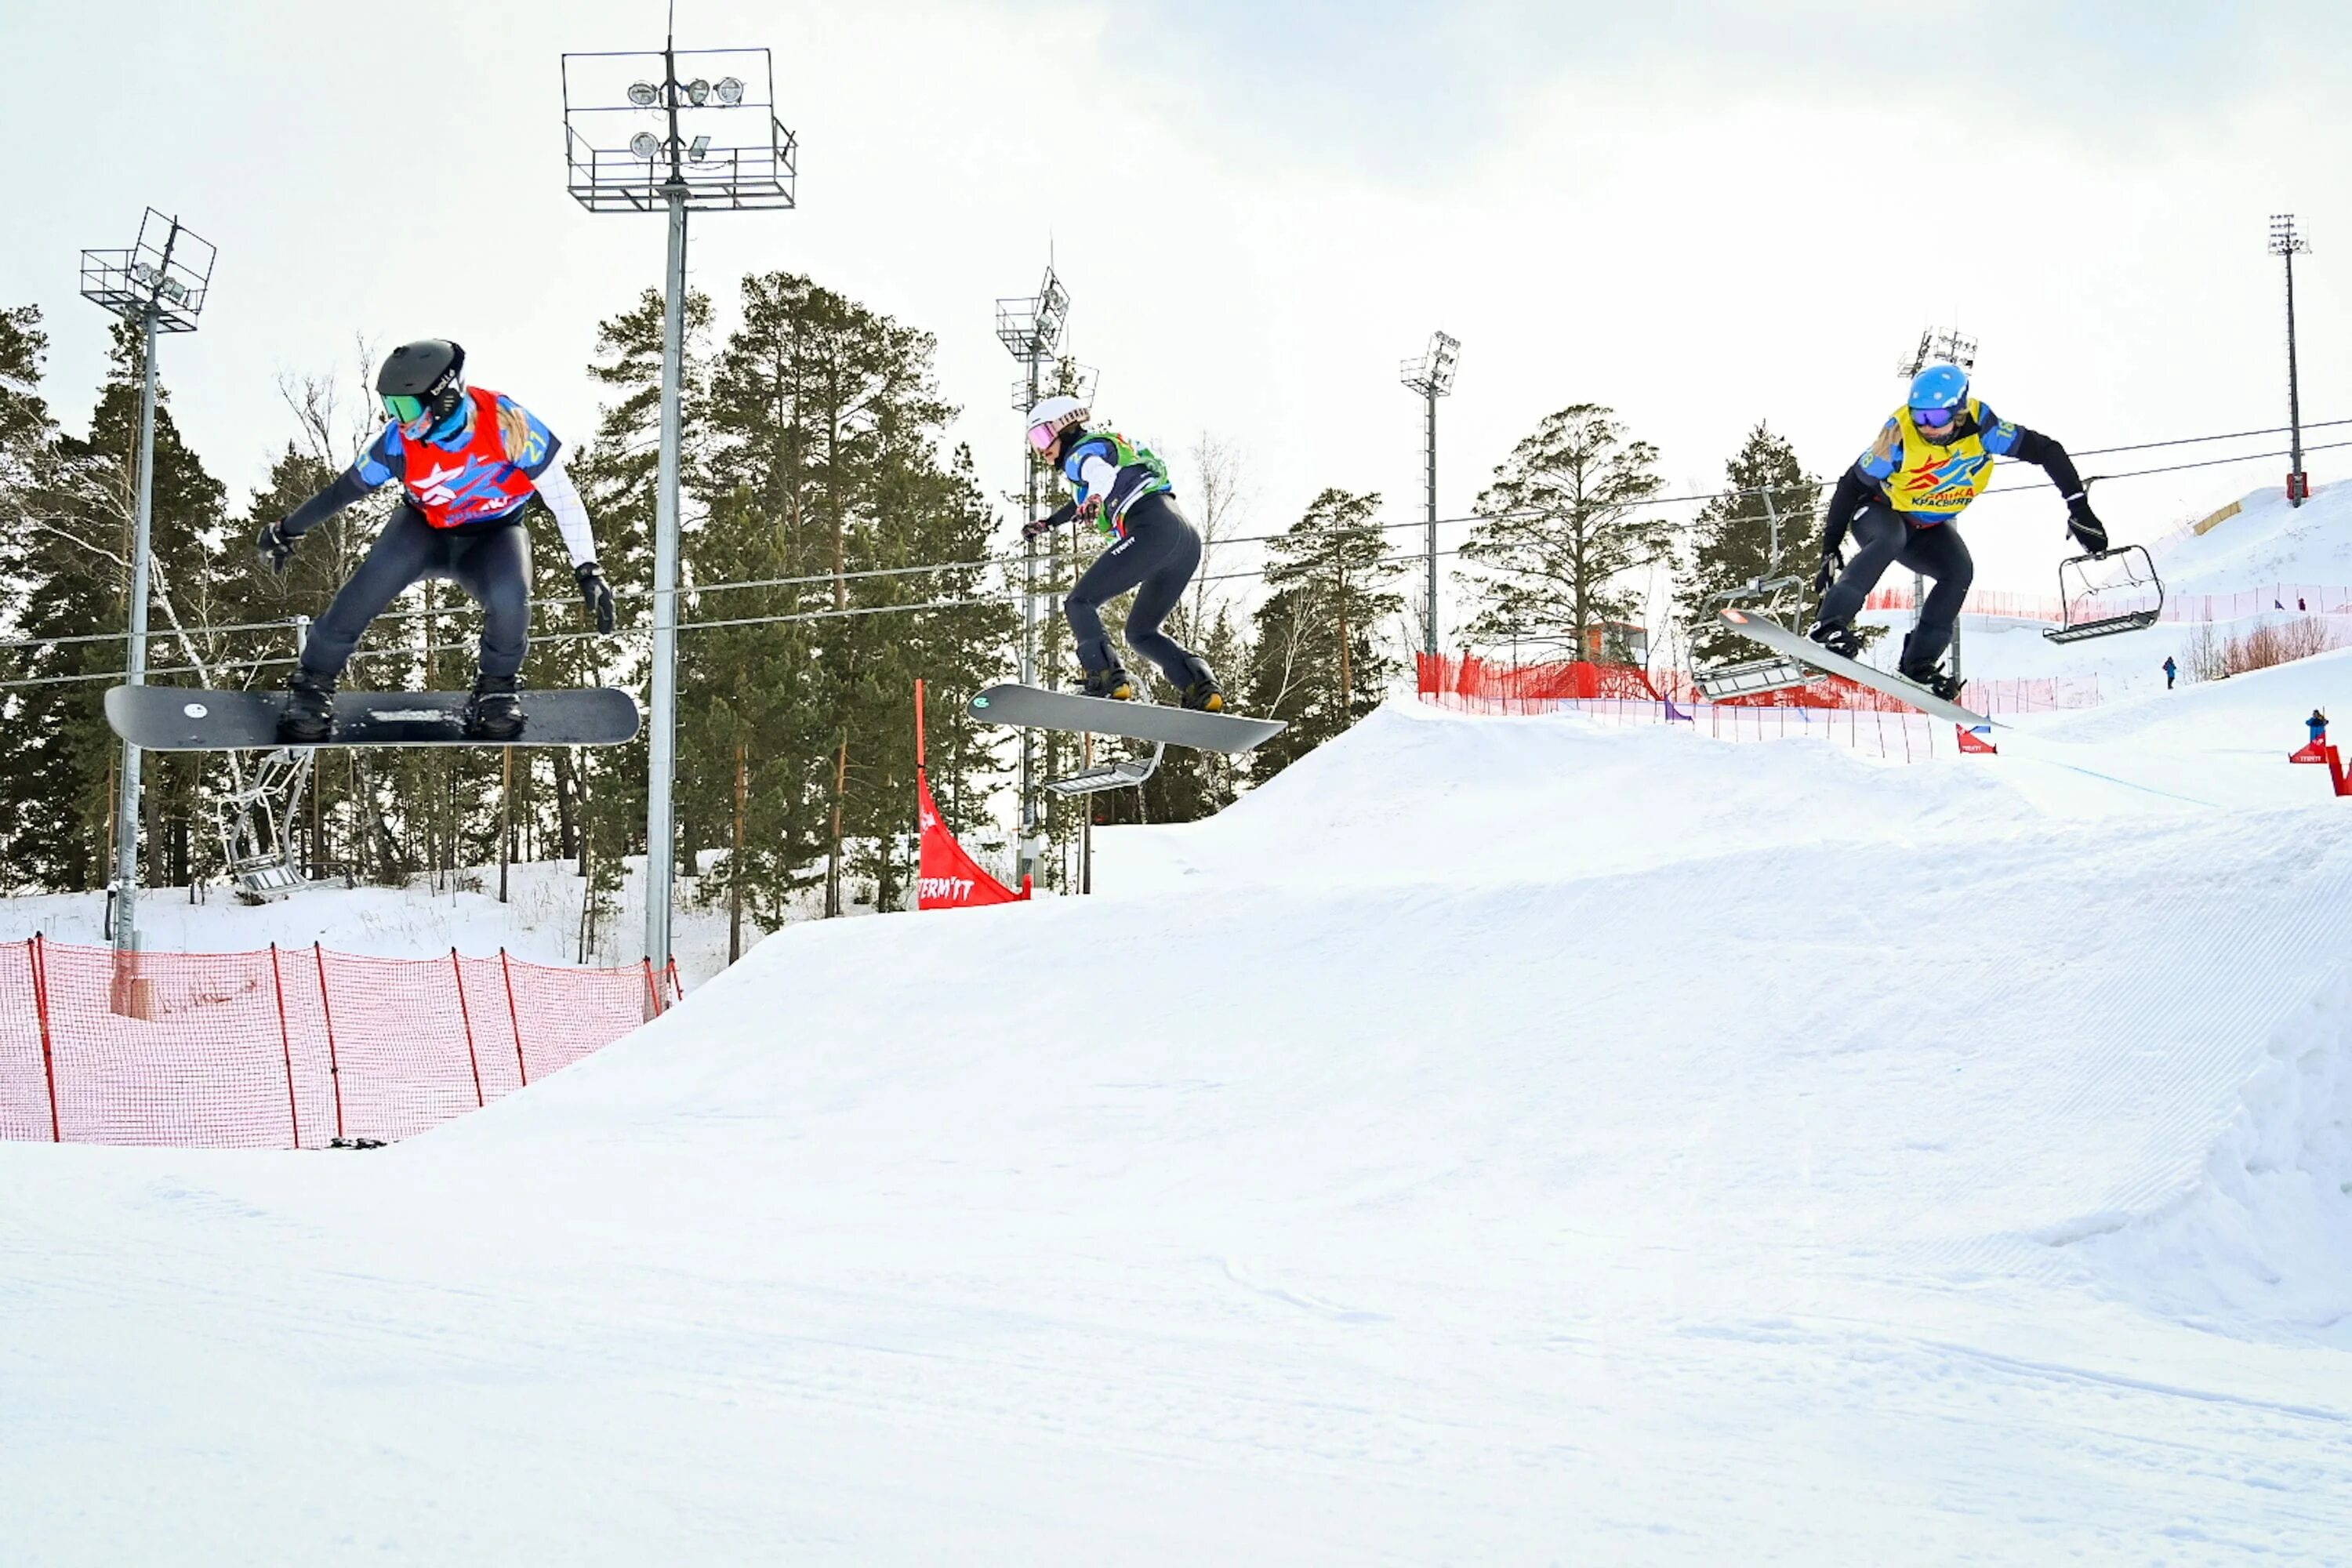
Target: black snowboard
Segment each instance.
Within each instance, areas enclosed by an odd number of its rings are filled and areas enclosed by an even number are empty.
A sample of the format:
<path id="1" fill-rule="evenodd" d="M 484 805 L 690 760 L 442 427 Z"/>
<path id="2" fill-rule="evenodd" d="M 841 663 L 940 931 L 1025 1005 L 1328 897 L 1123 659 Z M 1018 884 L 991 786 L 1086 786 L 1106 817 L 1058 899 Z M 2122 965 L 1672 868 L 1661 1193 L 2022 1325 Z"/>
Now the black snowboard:
<path id="1" fill-rule="evenodd" d="M 627 742 L 637 732 L 636 703 L 625 690 L 598 688 L 522 692 L 525 729 L 512 742 L 470 739 L 463 729 L 467 693 L 345 691 L 335 698 L 333 729 L 328 740 L 305 746 L 539 745 L 608 745 Z M 270 749 L 282 745 L 276 726 L 287 695 L 278 690 L 246 691 L 146 685 L 111 688 L 105 696 L 109 724 L 125 740 L 147 751 Z"/>
<path id="2" fill-rule="evenodd" d="M 978 720 L 1008 725 L 1122 737 L 1230 753 L 1248 752 L 1286 727 L 1280 721 L 1168 707 L 1147 702 L 1114 700 L 1013 684 L 993 685 L 971 700 L 968 710 Z"/>

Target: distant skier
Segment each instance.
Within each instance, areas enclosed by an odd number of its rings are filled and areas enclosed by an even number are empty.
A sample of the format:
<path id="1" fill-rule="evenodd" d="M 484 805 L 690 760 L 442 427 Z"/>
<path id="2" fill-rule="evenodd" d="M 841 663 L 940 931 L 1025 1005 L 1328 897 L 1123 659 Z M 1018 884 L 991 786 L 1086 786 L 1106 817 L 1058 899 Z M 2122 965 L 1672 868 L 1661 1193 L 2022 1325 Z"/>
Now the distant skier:
<path id="1" fill-rule="evenodd" d="M 394 350 L 375 383 L 389 423 L 358 460 L 326 489 L 258 531 L 256 549 L 281 574 L 302 535 L 395 478 L 404 484 L 404 498 L 362 563 L 310 629 L 298 668 L 290 677 L 278 737 L 291 743 L 323 742 L 332 731 L 332 693 L 365 626 L 408 586 L 432 577 L 454 582 L 484 607 L 478 668 L 467 714 L 467 734 L 492 742 L 514 740 L 524 725 L 517 688 L 528 641 L 530 573 L 523 510 L 534 490 L 548 505 L 569 552 L 584 603 L 600 633 L 614 628 L 614 599 L 598 567 L 589 518 L 563 466 L 562 445 L 536 417 L 504 395 L 466 384 L 463 347 L 444 340 L 425 340 Z"/>
<path id="2" fill-rule="evenodd" d="M 2106 531 L 2092 510 L 2076 468 L 2057 440 L 2000 418 L 1970 395 L 1969 374 L 1956 364 L 1929 363 L 1914 378 L 1906 404 L 1889 417 L 1871 447 L 1840 477 L 1828 507 L 1816 590 L 1822 595 L 1818 619 L 1807 635 L 1832 651 L 1855 658 L 1862 645 L 1853 622 L 1885 571 L 1897 563 L 1935 580 L 1898 659 L 1898 673 L 1949 701 L 1961 684 L 1940 665 L 1973 574 L 1972 558 L 1952 522 L 1991 481 L 1995 457 L 2012 456 L 2043 468 L 2068 504 L 2070 531 L 2084 551 L 2096 555 L 2108 550 Z M 1850 531 L 1857 546 L 1852 561 L 1844 561 L 1842 547 Z"/>
<path id="3" fill-rule="evenodd" d="M 2173 690 L 2177 671 L 2177 666 L 2174 658 L 2168 655 L 2162 667 L 2167 679 L 2167 690 Z"/>
<path id="4" fill-rule="evenodd" d="M 1024 524 L 1024 536 L 1033 538 L 1074 520 L 1087 521 L 1116 540 L 1083 574 L 1065 600 L 1065 613 L 1075 635 L 1086 695 L 1125 700 L 1133 695 L 1132 684 L 1113 649 L 1099 616 L 1102 604 L 1133 588 L 1137 594 L 1124 626 L 1125 641 L 1163 670 L 1185 708 L 1217 713 L 1225 704 L 1211 668 L 1160 629 L 1191 582 L 1202 556 L 1200 536 L 1174 503 L 1168 468 L 1155 454 L 1107 429 L 1092 428 L 1090 409 L 1075 396 L 1054 396 L 1039 402 L 1027 416 L 1032 447 L 1061 468 L 1077 497 L 1047 517 Z"/>
<path id="5" fill-rule="evenodd" d="M 2309 718 L 2305 721 L 2309 743 L 2315 746 L 2325 745 L 2326 736 L 2327 718 L 2321 710 L 2315 708 Z"/>

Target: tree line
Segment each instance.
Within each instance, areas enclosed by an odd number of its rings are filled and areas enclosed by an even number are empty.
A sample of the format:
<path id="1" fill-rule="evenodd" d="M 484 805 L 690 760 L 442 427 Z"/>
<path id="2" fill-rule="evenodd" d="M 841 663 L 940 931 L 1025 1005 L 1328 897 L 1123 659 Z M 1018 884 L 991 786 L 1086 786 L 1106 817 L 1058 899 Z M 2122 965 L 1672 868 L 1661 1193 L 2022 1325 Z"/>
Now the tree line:
<path id="1" fill-rule="evenodd" d="M 707 295 L 687 308 L 676 848 L 688 896 L 725 906 L 739 936 L 864 900 L 899 908 L 913 878 L 914 679 L 943 695 L 965 693 L 1017 669 L 1022 571 L 1008 516 L 984 494 L 934 378 L 934 337 L 797 273 L 744 277 L 731 329 L 719 341 Z M 136 331 L 118 326 L 85 437 L 66 433 L 47 404 L 39 310 L 0 308 L 0 865 L 8 890 L 92 890 L 108 879 L 118 753 L 100 701 L 123 657 L 142 349 Z M 1815 490 L 1785 442 L 1759 424 L 1727 469 L 1734 495 L 1677 529 L 1657 515 L 1656 453 L 1601 405 L 1578 403 L 1545 418 L 1496 469 L 1454 576 L 1466 647 L 1534 643 L 1597 649 L 1605 626 L 1641 614 L 1639 568 L 1674 564 L 1693 655 L 1722 652 L 1698 606 L 1720 587 L 1809 564 Z M 1177 753 L 1141 789 L 1049 805 L 1048 836 L 1067 843 L 1082 824 L 1195 820 L 1346 730 L 1386 698 L 1420 642 L 1399 588 L 1412 558 L 1379 523 L 1380 495 L 1331 486 L 1267 542 L 1255 592 L 1219 566 L 1248 489 L 1231 445 L 1207 437 L 1174 458 L 1180 500 L 1209 542 L 1201 577 L 1169 626 L 1222 673 L 1241 710 L 1286 720 L 1286 731 L 1246 760 Z M 644 853 L 644 740 L 624 748 L 324 751 L 289 844 L 310 872 L 390 884 L 460 877 L 503 859 L 566 861 L 584 882 L 580 952 L 618 952 L 611 921 L 625 858 Z M 295 616 L 317 613 L 364 554 L 397 497 L 392 486 L 307 536 L 283 577 L 263 569 L 248 546 L 254 531 L 331 480 L 379 428 L 365 351 L 355 381 L 322 374 L 285 383 L 288 427 L 266 480 L 238 505 L 182 438 L 161 385 L 154 444 L 150 679 L 191 686 L 275 687 L 291 666 Z M 593 429 L 564 435 L 607 575 L 622 592 L 619 636 L 588 636 L 553 530 L 537 527 L 530 687 L 614 684 L 646 696 L 663 304 L 651 289 L 600 322 L 590 369 L 603 394 Z M 147 884 L 193 886 L 221 874 L 220 806 L 252 759 L 175 752 L 147 759 L 142 854 Z M 454 587 L 422 584 L 377 623 L 350 668 L 348 688 L 461 689 L 471 679 L 477 618 Z M 1015 741 L 971 721 L 959 700 L 929 705 L 932 784 L 950 826 L 983 850 L 1004 848 Z M 1057 599 L 1103 542 L 1075 528 L 1044 540 L 1035 563 L 1047 667 L 1073 663 Z M 1079 742 L 1047 736 L 1040 757 L 1047 777 L 1079 765 Z M 1780 559 L 1768 559 L 1767 510 L 1778 510 Z"/>

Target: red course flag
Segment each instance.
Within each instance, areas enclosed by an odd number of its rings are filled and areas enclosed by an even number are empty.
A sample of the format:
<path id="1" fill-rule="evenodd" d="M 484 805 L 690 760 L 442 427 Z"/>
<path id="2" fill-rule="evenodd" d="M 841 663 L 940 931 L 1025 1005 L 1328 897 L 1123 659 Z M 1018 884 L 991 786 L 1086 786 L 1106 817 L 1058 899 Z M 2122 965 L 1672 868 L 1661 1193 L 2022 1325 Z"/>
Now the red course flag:
<path id="1" fill-rule="evenodd" d="M 1020 893 L 1011 891 L 971 858 L 949 830 L 940 815 L 925 775 L 919 771 L 919 863 L 917 907 L 923 910 L 974 907 L 1028 900 L 1031 889 L 1025 878 Z"/>
<path id="2" fill-rule="evenodd" d="M 918 910 L 976 907 L 1029 900 L 1031 893 L 1030 879 L 1024 877 L 1018 894 L 1007 889 L 971 858 L 947 827 L 928 783 L 923 714 L 923 682 L 919 679 L 914 686 L 918 759 L 919 861 Z"/>
<path id="3" fill-rule="evenodd" d="M 1959 751 L 1964 753 L 1997 754 L 1997 747 L 1992 742 L 1966 726 L 1956 726 Z"/>

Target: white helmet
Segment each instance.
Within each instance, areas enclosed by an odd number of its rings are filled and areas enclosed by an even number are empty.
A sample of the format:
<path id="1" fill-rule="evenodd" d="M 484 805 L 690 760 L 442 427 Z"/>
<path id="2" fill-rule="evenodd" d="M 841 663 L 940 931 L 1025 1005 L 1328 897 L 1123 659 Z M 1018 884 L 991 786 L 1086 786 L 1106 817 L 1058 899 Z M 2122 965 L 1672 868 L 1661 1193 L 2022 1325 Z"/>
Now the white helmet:
<path id="1" fill-rule="evenodd" d="M 1074 396 L 1057 395 L 1043 399 L 1028 412 L 1028 437 L 1033 447 L 1041 452 L 1049 450 L 1061 435 L 1073 428 L 1082 426 L 1090 416 L 1090 411 L 1084 402 Z"/>

